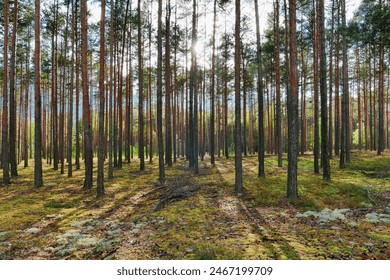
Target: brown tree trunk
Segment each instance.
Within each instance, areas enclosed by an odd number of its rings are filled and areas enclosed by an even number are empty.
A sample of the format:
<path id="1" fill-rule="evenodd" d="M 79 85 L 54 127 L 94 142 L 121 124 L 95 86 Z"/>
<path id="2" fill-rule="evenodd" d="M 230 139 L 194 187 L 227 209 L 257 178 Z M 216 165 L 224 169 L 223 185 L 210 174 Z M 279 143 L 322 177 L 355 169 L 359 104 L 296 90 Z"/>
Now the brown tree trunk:
<path id="1" fill-rule="evenodd" d="M 92 188 L 93 162 L 92 139 L 92 134 L 91 119 L 89 98 L 88 81 L 88 58 L 87 23 L 87 0 L 81 0 L 81 40 L 82 48 L 81 46 L 82 66 L 82 78 L 83 100 L 83 117 L 84 139 L 84 148 L 85 170 L 84 188 L 88 189 Z"/>
<path id="2" fill-rule="evenodd" d="M 17 168 L 16 147 L 16 131 L 17 127 L 16 122 L 16 89 L 15 91 L 16 83 L 16 41 L 17 33 L 18 11 L 18 1 L 16 0 L 14 1 L 13 16 L 13 27 L 11 47 L 11 59 L 10 63 L 9 84 L 10 82 L 9 90 L 9 127 L 9 159 L 11 170 L 11 176 L 18 176 Z"/>
<path id="3" fill-rule="evenodd" d="M 170 19 L 171 13 L 170 0 L 168 0 L 166 4 L 166 15 L 165 36 L 166 34 L 165 43 L 165 152 L 166 150 L 165 157 L 165 161 L 168 166 L 172 166 L 172 126 L 171 105 L 171 94 L 172 96 L 171 87 L 171 77 L 170 54 L 171 56 L 170 49 Z"/>
<path id="4" fill-rule="evenodd" d="M 335 55 L 335 127 L 334 148 L 334 152 L 336 156 L 338 156 L 340 151 L 340 93 L 339 95 L 340 89 L 340 70 L 339 66 L 340 48 L 340 2 L 341 1 L 337 0 L 337 29 L 338 29 L 336 38 Z"/>
<path id="5" fill-rule="evenodd" d="M 149 25 L 150 23 L 149 30 L 149 69 L 148 76 L 149 106 L 149 163 L 152 164 L 153 162 L 153 123 L 152 102 L 152 66 L 151 59 L 152 55 L 151 51 L 152 39 L 152 15 L 153 5 L 153 1 L 150 1 L 150 16 Z"/>
<path id="6" fill-rule="evenodd" d="M 298 196 L 297 180 L 298 142 L 298 94 L 297 71 L 297 46 L 296 23 L 296 5 L 295 0 L 289 0 L 289 32 L 290 38 L 289 42 L 290 64 L 289 74 L 290 88 L 290 93 L 287 97 L 288 111 L 288 170 L 287 195 L 288 199 L 296 199 Z"/>
<path id="7" fill-rule="evenodd" d="M 163 96 L 162 87 L 162 58 L 163 60 L 162 51 L 162 33 L 161 35 L 162 29 L 162 1 L 158 1 L 158 22 L 157 45 L 158 52 L 157 63 L 157 130 L 159 163 L 159 179 L 160 183 L 164 185 L 165 179 L 164 155 L 163 145 L 162 120 L 162 94 Z"/>
<path id="8" fill-rule="evenodd" d="M 25 90 L 24 111 L 24 125 L 23 142 L 23 146 L 24 146 L 23 150 L 24 168 L 28 167 L 28 122 L 29 92 L 30 69 L 29 63 L 30 59 L 30 27 L 28 27 L 28 46 L 26 58 L 26 85 Z"/>
<path id="9" fill-rule="evenodd" d="M 344 168 L 346 163 L 350 163 L 350 132 L 349 125 L 350 127 L 349 120 L 349 99 L 348 76 L 348 67 L 347 48 L 346 35 L 347 37 L 346 30 L 346 11 L 345 7 L 346 5 L 345 0 L 342 0 L 342 53 L 343 64 L 342 71 L 343 94 L 342 107 L 342 114 L 341 143 L 340 164 L 340 168 Z"/>
<path id="10" fill-rule="evenodd" d="M 75 16 L 75 45 L 76 51 L 75 55 L 76 59 L 76 63 L 75 68 L 76 66 L 75 74 L 76 74 L 75 78 L 76 88 L 76 96 L 75 117 L 76 117 L 75 122 L 75 135 L 76 133 L 75 142 L 75 160 L 76 170 L 80 170 L 80 140 L 79 111 L 80 89 L 80 73 L 79 75 L 80 69 L 79 41 L 78 30 L 78 16 L 77 16 L 79 12 L 78 9 L 78 4 L 79 0 L 76 0 L 75 4 L 74 18 Z"/>
<path id="11" fill-rule="evenodd" d="M 98 152 L 98 163 L 97 186 L 97 197 L 102 197 L 104 194 L 104 161 L 105 157 L 104 124 L 104 114 L 105 96 L 104 91 L 105 69 L 105 0 L 101 0 L 101 11 L 100 34 L 100 52 L 99 84 L 99 121 Z"/>
<path id="12" fill-rule="evenodd" d="M 235 160 L 235 191 L 237 195 L 241 195 L 243 191 L 242 172 L 242 154 L 241 131 L 241 109 L 240 86 L 240 30 L 241 8 L 241 0 L 236 0 L 235 3 L 235 52 L 234 56 L 235 76 L 234 84 L 235 88 L 235 127 L 234 132 Z"/>
<path id="13" fill-rule="evenodd" d="M 34 103 L 35 113 L 35 138 L 34 142 L 35 146 L 34 153 L 34 187 L 39 187 L 43 186 L 42 169 L 42 159 L 41 155 L 42 145 L 41 117 L 41 94 L 40 71 L 40 57 L 41 59 L 40 50 L 40 0 L 35 0 L 35 43 L 34 66 L 35 70 L 34 79 L 35 105 Z"/>
<path id="14" fill-rule="evenodd" d="M 360 55 L 359 50 L 357 50 L 356 55 L 357 79 L 357 88 L 358 108 L 358 147 L 360 151 L 362 148 L 362 116 L 361 112 L 362 108 L 361 103 L 361 93 L 360 78 L 361 80 L 360 73 Z"/>
<path id="15" fill-rule="evenodd" d="M 319 174 L 319 157 L 320 153 L 319 136 L 319 94 L 318 90 L 319 88 L 319 83 L 318 79 L 319 77 L 318 64 L 319 42 L 318 38 L 319 38 L 318 34 L 319 29 L 318 3 L 316 4 L 314 0 L 313 1 L 313 16 L 312 20 L 313 24 L 313 66 L 314 88 L 314 151 L 313 149 L 314 155 L 314 172 Z"/>
<path id="16" fill-rule="evenodd" d="M 212 59 L 211 64 L 212 62 L 211 71 L 211 77 L 210 100 L 210 111 L 211 109 L 210 116 L 210 150 L 211 164 L 214 165 L 215 163 L 215 67 L 216 69 L 215 63 L 216 55 L 215 57 L 216 38 L 215 40 L 216 34 L 216 14 L 217 0 L 214 0 L 213 9 L 213 22 L 212 45 Z"/>
<path id="17" fill-rule="evenodd" d="M 72 157 L 73 129 L 73 102 L 74 80 L 74 74 L 75 66 L 74 68 L 75 58 L 75 21 L 74 4 L 74 0 L 72 0 L 71 3 L 72 14 L 71 17 L 71 48 L 72 52 L 71 59 L 71 72 L 69 94 L 68 120 L 68 150 L 67 154 L 68 170 L 68 177 L 72 177 L 72 172 L 73 168 Z"/>
<path id="18" fill-rule="evenodd" d="M 8 134 L 8 41 L 9 19 L 9 0 L 4 0 L 4 5 L 3 9 L 4 13 L 4 56 L 3 54 L 4 60 L 4 70 L 3 93 L 3 101 L 2 124 L 2 157 L 3 179 L 3 184 L 7 186 L 10 182 L 9 171 L 9 157 Z"/>
<path id="19" fill-rule="evenodd" d="M 263 76 L 263 72 L 261 56 L 261 50 L 259 14 L 259 7 L 258 0 L 255 0 L 255 7 L 256 29 L 256 47 L 257 69 L 257 90 L 258 112 L 258 138 L 257 142 L 258 148 L 258 175 L 260 177 L 265 177 L 264 164 L 264 95 Z"/>
<path id="20" fill-rule="evenodd" d="M 280 46 L 279 37 L 280 39 L 279 26 L 279 1 L 275 1 L 276 5 L 275 6 L 275 10 L 274 33 L 274 44 L 275 46 L 274 50 L 275 72 L 276 97 L 276 114 L 275 118 L 276 136 L 275 143 L 276 141 L 276 148 L 278 159 L 278 166 L 282 168 L 282 133 L 281 129 L 282 125 L 281 103 L 280 86 L 280 57 L 279 59 Z"/>
<path id="21" fill-rule="evenodd" d="M 330 180 L 331 176 L 330 169 L 330 165 L 328 151 L 328 121 L 327 98 L 327 82 L 326 73 L 327 75 L 326 66 L 327 68 L 326 61 L 325 36 L 325 27 L 324 4 L 324 0 L 319 0 L 319 26 L 320 48 L 320 84 L 321 106 L 321 159 L 323 170 L 323 180 Z"/>
<path id="22" fill-rule="evenodd" d="M 140 159 L 140 170 L 145 170 L 144 155 L 144 123 L 143 100 L 143 69 L 142 46 L 142 28 L 141 23 L 142 25 L 141 6 L 141 0 L 138 0 L 138 60 L 139 66 L 138 64 L 139 72 L 139 93 L 138 116 L 139 144 L 138 155 Z"/>
<path id="23" fill-rule="evenodd" d="M 334 21 L 335 5 L 335 1 L 337 0 L 332 0 L 331 21 L 331 31 L 330 29 L 331 35 L 330 42 L 329 63 L 329 131 L 328 138 L 329 136 L 328 143 L 329 156 L 330 160 L 332 158 L 333 148 L 333 95 L 332 97 L 333 91 L 333 59 L 334 37 Z"/>

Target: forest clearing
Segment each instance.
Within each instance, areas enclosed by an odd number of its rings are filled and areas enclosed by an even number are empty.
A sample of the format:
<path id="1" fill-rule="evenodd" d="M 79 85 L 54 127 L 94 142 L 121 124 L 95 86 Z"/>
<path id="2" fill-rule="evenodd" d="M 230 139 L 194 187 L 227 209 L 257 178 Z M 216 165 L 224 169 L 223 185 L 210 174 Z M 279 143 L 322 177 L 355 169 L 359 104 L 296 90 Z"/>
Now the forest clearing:
<path id="1" fill-rule="evenodd" d="M 351 164 L 345 169 L 334 171 L 332 182 L 326 182 L 311 172 L 312 156 L 306 155 L 299 158 L 299 199 L 291 202 L 285 198 L 286 168 L 278 168 L 276 156 L 266 156 L 267 178 L 257 178 L 255 157 L 243 157 L 244 195 L 238 198 L 234 192 L 234 164 L 232 160 L 218 159 L 214 168 L 206 161 L 200 163 L 198 176 L 188 170 L 185 161 L 180 161 L 167 171 L 166 190 L 158 185 L 158 166 L 147 164 L 144 173 L 138 170 L 136 160 L 116 172 L 115 179 L 106 182 L 106 196 L 96 201 L 95 190 L 82 190 L 83 170 L 76 171 L 73 178 L 56 174 L 48 165 L 44 166 L 45 186 L 39 189 L 32 188 L 32 168 L 20 169 L 20 176 L 2 191 L 0 202 L 0 259 L 7 259 L 390 259 L 390 156 L 388 152 L 379 157 L 369 153 L 353 152 Z M 177 193 L 173 197 L 166 194 Z M 156 210 L 158 204 L 162 209 Z"/>

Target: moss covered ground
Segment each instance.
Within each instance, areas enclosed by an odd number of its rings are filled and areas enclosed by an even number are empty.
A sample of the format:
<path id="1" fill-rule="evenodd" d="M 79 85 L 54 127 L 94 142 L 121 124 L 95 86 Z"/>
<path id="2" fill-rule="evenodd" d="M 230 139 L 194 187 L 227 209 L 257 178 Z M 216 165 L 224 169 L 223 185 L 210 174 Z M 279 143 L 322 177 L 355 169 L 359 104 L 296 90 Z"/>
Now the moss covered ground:
<path id="1" fill-rule="evenodd" d="M 33 167 L 19 167 L 19 177 L 13 178 L 11 186 L 0 186 L 0 259 L 390 259 L 390 155 L 388 151 L 382 156 L 377 156 L 372 152 L 357 152 L 352 153 L 352 161 L 344 170 L 340 170 L 336 159 L 332 161 L 332 181 L 324 182 L 321 175 L 313 173 L 313 159 L 311 154 L 299 157 L 299 199 L 292 201 L 286 200 L 287 162 L 279 169 L 275 156 L 266 156 L 266 178 L 257 177 L 257 156 L 244 157 L 244 196 L 236 197 L 234 193 L 234 159 L 217 159 L 215 166 L 211 166 L 208 159 L 199 163 L 199 174 L 195 175 L 188 167 L 188 163 L 180 159 L 171 168 L 167 168 L 167 181 L 165 187 L 159 186 L 157 159 L 154 164 L 146 164 L 146 170 L 141 172 L 136 159 L 114 172 L 114 179 L 105 182 L 106 194 L 103 199 L 96 199 L 96 190 L 82 190 L 84 169 L 74 171 L 74 178 L 69 178 L 48 166 L 44 166 L 44 188 L 33 189 Z M 159 211 L 153 210 L 159 201 L 164 198 L 167 189 L 181 188 L 186 186 L 198 186 L 187 196 L 170 198 Z"/>

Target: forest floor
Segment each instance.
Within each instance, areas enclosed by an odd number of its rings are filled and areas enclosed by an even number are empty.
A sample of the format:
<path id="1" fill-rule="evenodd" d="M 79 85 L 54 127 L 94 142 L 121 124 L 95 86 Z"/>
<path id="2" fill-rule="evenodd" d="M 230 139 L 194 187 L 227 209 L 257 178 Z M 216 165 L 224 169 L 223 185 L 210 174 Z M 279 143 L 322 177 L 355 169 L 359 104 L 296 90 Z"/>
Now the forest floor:
<path id="1" fill-rule="evenodd" d="M 313 173 L 313 160 L 311 155 L 299 156 L 299 199 L 292 201 L 285 199 L 287 163 L 285 159 L 281 168 L 277 167 L 276 156 L 266 156 L 266 178 L 257 178 L 257 156 L 244 157 L 244 196 L 236 197 L 234 193 L 234 159 L 218 159 L 213 168 L 208 161 L 199 161 L 199 174 L 195 175 L 188 169 L 187 162 L 180 160 L 171 167 L 166 169 L 167 179 L 164 189 L 157 184 L 158 174 L 157 158 L 142 173 L 138 169 L 138 162 L 134 159 L 131 164 L 124 164 L 122 170 L 115 170 L 114 179 L 105 182 L 106 194 L 103 199 L 96 199 L 96 188 L 89 191 L 82 190 L 84 170 L 74 171 L 74 178 L 69 178 L 47 165 L 44 166 L 44 187 L 37 189 L 33 188 L 33 167 L 19 167 L 19 176 L 13 179 L 11 186 L 0 186 L 0 259 L 390 259 L 390 151 L 378 157 L 372 152 L 365 153 L 353 152 L 350 165 L 344 170 L 338 169 L 338 160 L 332 160 L 332 182 L 324 182 L 321 175 Z"/>

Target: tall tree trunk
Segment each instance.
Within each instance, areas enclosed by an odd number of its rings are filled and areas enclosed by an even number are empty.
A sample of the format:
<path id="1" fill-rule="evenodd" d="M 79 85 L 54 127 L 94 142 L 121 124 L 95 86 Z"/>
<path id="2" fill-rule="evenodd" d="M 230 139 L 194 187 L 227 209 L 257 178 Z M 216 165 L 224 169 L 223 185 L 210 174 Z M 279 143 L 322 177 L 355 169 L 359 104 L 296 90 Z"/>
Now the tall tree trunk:
<path id="1" fill-rule="evenodd" d="M 34 141 L 35 146 L 34 153 L 34 187 L 39 187 L 43 186 L 42 169 L 42 159 L 41 155 L 42 145 L 41 117 L 41 93 L 40 70 L 40 60 L 41 56 L 40 51 L 40 0 L 35 0 L 35 45 L 34 66 L 35 70 L 34 79 L 35 105 L 34 103 L 35 113 L 35 137 Z"/>
<path id="2" fill-rule="evenodd" d="M 76 3 L 75 16 L 75 45 L 76 51 L 75 55 L 76 59 L 76 66 L 75 64 L 76 69 L 75 71 L 76 77 L 75 75 L 76 82 L 75 80 L 76 86 L 76 95 L 75 118 L 76 116 L 75 123 L 75 132 L 76 136 L 75 143 L 75 160 L 76 170 L 80 170 L 80 131 L 79 118 L 79 114 L 80 86 L 80 72 L 80 64 L 79 43 L 78 28 L 79 30 L 78 23 L 78 6 L 79 0 L 76 0 L 75 5 Z"/>
<path id="3" fill-rule="evenodd" d="M 16 103 L 15 99 L 16 91 L 15 89 L 16 85 L 16 78 L 15 80 L 16 72 L 16 41 L 17 33 L 18 11 L 18 1 L 16 0 L 14 1 L 13 16 L 13 27 L 11 47 L 11 56 L 10 67 L 9 80 L 10 84 L 9 99 L 9 107 L 10 105 L 9 114 L 9 158 L 11 169 L 11 176 L 18 176 L 17 170 L 16 147 L 16 128 L 17 130 L 16 121 Z"/>
<path id="4" fill-rule="evenodd" d="M 342 16 L 342 60 L 343 58 L 342 75 L 343 90 L 342 111 L 341 145 L 340 162 L 340 168 L 344 168 L 346 163 L 350 162 L 350 140 L 349 117 L 349 102 L 348 69 L 347 46 L 346 36 L 347 38 L 346 21 L 346 11 L 345 7 L 346 5 L 345 0 L 342 0 L 341 14 Z"/>
<path id="5" fill-rule="evenodd" d="M 111 0 L 110 3 L 110 68 L 109 97 L 109 135 L 108 150 L 109 154 L 108 159 L 108 179 L 113 179 L 113 159 L 114 131 L 113 124 L 114 126 L 113 115 L 113 94 L 114 72 L 113 68 L 114 54 L 114 0 Z"/>
<path id="6" fill-rule="evenodd" d="M 97 186 L 97 197 L 102 197 L 104 194 L 104 161 L 105 157 L 104 124 L 104 112 L 105 98 L 104 91 L 105 69 L 105 0 L 101 0 L 101 11 L 100 34 L 100 52 L 99 84 L 99 121 L 98 152 L 98 163 Z"/>
<path id="7" fill-rule="evenodd" d="M 336 156 L 338 156 L 340 151 L 340 115 L 340 69 L 339 65 L 340 55 L 340 2 L 341 1 L 337 0 L 337 31 L 335 51 L 335 128 L 334 147 L 334 151 Z"/>
<path id="8" fill-rule="evenodd" d="M 151 50 L 152 40 L 152 17 L 153 5 L 153 1 L 150 1 L 150 9 L 149 30 L 149 70 L 148 74 L 149 98 L 149 163 L 152 164 L 153 162 L 153 122 L 152 95 L 153 97 L 152 90 L 152 64 L 151 60 L 152 54 Z"/>
<path id="9" fill-rule="evenodd" d="M 356 55 L 357 61 L 356 59 L 356 64 L 357 70 L 356 68 L 357 74 L 357 89 L 358 107 L 358 147 L 360 151 L 362 148 L 362 117 L 361 94 L 361 84 L 360 65 L 360 54 L 359 50 L 356 51 Z"/>
<path id="10" fill-rule="evenodd" d="M 296 199 L 298 196 L 297 180 L 298 142 L 298 94 L 297 71 L 297 46 L 296 23 L 296 0 L 289 0 L 289 32 L 290 38 L 289 42 L 290 64 L 289 74 L 290 88 L 290 93 L 287 97 L 288 109 L 288 170 L 287 195 L 288 199 Z"/>
<path id="11" fill-rule="evenodd" d="M 384 39 L 383 28 L 382 28 L 380 37 L 379 48 L 379 79 L 378 84 L 379 82 L 378 89 L 378 145 L 377 154 L 380 155 L 384 150 L 386 145 L 385 144 L 386 140 L 385 133 L 385 127 L 384 123 L 385 117 L 384 84 Z M 382 0 L 379 0 L 380 9 L 383 9 L 382 5 Z"/>
<path id="12" fill-rule="evenodd" d="M 279 1 L 277 0 L 275 7 L 275 12 L 274 35 L 274 43 L 275 47 L 274 50 L 275 72 L 276 96 L 276 116 L 275 120 L 276 132 L 276 139 L 275 139 L 278 158 L 278 166 L 282 168 L 282 133 L 281 129 L 282 123 L 281 105 L 280 84 L 280 63 L 279 58 L 280 46 L 279 37 L 280 39 L 279 26 Z"/>
<path id="13" fill-rule="evenodd" d="M 364 114 L 364 126 L 365 144 L 365 150 L 368 150 L 369 148 L 369 135 L 368 130 L 369 126 L 368 117 L 368 106 L 367 87 L 367 73 L 366 76 L 363 82 L 364 82 L 363 89 L 363 96 Z"/>
<path id="14" fill-rule="evenodd" d="M 163 96 L 162 87 L 162 58 L 163 60 L 162 53 L 162 33 L 161 35 L 162 29 L 162 1 L 158 1 L 158 22 L 157 45 L 158 52 L 157 63 L 157 130 L 159 163 L 159 179 L 160 183 L 164 185 L 165 181 L 164 153 L 163 143 L 162 120 L 162 94 Z"/>
<path id="15" fill-rule="evenodd" d="M 123 29 L 122 38 L 121 52 L 120 59 L 121 59 L 118 71 L 119 75 L 118 99 L 118 124 L 119 128 L 118 143 L 118 167 L 122 169 L 122 158 L 123 136 L 123 106 L 122 102 L 123 98 L 123 76 L 124 60 L 125 52 L 124 54 L 126 44 L 127 22 L 128 17 L 129 5 L 130 0 L 127 0 L 126 3 L 125 17 Z M 104 87 L 103 90 L 104 92 Z"/>
<path id="16" fill-rule="evenodd" d="M 24 146 L 23 150 L 24 168 L 28 167 L 28 121 L 29 93 L 29 89 L 30 83 L 29 85 L 30 77 L 30 67 L 29 63 L 30 59 L 30 50 L 31 52 L 30 43 L 30 27 L 28 27 L 27 35 L 28 37 L 28 46 L 26 58 L 26 84 L 25 91 L 24 112 L 24 125 L 23 146 Z"/>
<path id="17" fill-rule="evenodd" d="M 73 135 L 72 131 L 73 127 L 73 102 L 74 80 L 74 74 L 75 66 L 74 68 L 75 58 L 75 21 L 74 4 L 74 0 L 71 0 L 72 17 L 71 28 L 72 29 L 71 34 L 71 48 L 72 52 L 71 59 L 71 71 L 69 95 L 68 120 L 68 150 L 67 154 L 68 170 L 68 177 L 72 177 L 72 166 L 73 168 L 72 159 L 72 151 Z"/>
<path id="18" fill-rule="evenodd" d="M 215 66 L 215 47 L 216 41 L 215 43 L 216 31 L 216 12 L 217 0 L 214 0 L 213 11 L 213 22 L 212 45 L 212 60 L 211 77 L 210 100 L 210 110 L 211 108 L 210 117 L 210 150 L 211 164 L 214 165 L 215 163 Z"/>
<path id="19" fill-rule="evenodd" d="M 307 120 L 306 101 L 306 90 L 307 82 L 306 84 L 307 74 L 307 55 L 305 61 L 304 50 L 305 49 L 301 48 L 302 73 L 301 76 L 302 81 L 301 92 L 301 124 L 302 122 L 301 129 L 301 155 L 304 155 L 307 150 Z"/>
<path id="20" fill-rule="evenodd" d="M 257 49 L 256 47 L 257 69 L 257 89 L 258 111 L 258 138 L 257 142 L 258 148 L 258 177 L 265 177 L 264 164 L 264 97 L 263 74 L 263 67 L 261 57 L 261 49 L 260 32 L 260 28 L 259 7 L 258 0 L 255 0 L 255 6 L 256 28 L 256 43 Z"/>
<path id="21" fill-rule="evenodd" d="M 84 148 L 85 170 L 84 188 L 88 189 L 92 188 L 93 162 L 92 139 L 92 134 L 91 119 L 89 98 L 88 81 L 88 58 L 87 23 L 87 0 L 81 0 L 81 40 L 82 48 L 81 46 L 82 66 L 82 78 L 83 100 L 83 117 L 84 139 Z"/>
<path id="22" fill-rule="evenodd" d="M 165 42 L 165 151 L 166 149 L 165 157 L 165 161 L 168 166 L 172 166 L 172 130 L 171 101 L 171 94 L 172 96 L 171 87 L 171 76 L 170 57 L 171 53 L 170 52 L 170 19 L 171 13 L 170 0 L 166 1 L 166 14 L 165 37 L 166 35 Z"/>
<path id="23" fill-rule="evenodd" d="M 321 155 L 323 171 L 323 180 L 330 180 L 331 175 L 330 172 L 330 165 L 328 151 L 328 121 L 327 98 L 327 82 L 326 73 L 327 75 L 326 66 L 327 68 L 326 61 L 325 36 L 325 27 L 324 4 L 324 0 L 319 0 L 319 19 L 320 55 L 320 84 L 321 106 Z"/>
<path id="24" fill-rule="evenodd" d="M 331 28 L 330 33 L 331 31 L 329 58 L 329 123 L 328 146 L 329 156 L 330 160 L 332 158 L 333 150 L 333 99 L 332 93 L 333 95 L 333 59 L 334 37 L 334 22 L 335 4 L 336 0 L 332 0 L 331 19 Z"/>
<path id="25" fill-rule="evenodd" d="M 190 128 L 192 133 L 191 138 L 191 146 L 192 166 L 196 175 L 198 172 L 198 79 L 197 60 L 197 56 L 195 48 L 197 41 L 197 4 L 196 0 L 193 0 L 192 28 L 191 57 L 190 90 L 190 106 L 192 102 L 192 106 L 192 122 L 192 126 L 190 123 Z M 191 113 L 191 106 L 190 111 Z"/>
<path id="26" fill-rule="evenodd" d="M 319 174 L 319 156 L 320 152 L 319 137 L 319 95 L 318 91 L 319 87 L 318 82 L 319 75 L 318 66 L 319 38 L 318 34 L 319 28 L 318 1 L 316 2 L 313 0 L 313 16 L 312 20 L 313 24 L 313 61 L 314 59 L 313 65 L 314 87 L 314 151 L 313 149 L 314 155 L 314 172 Z"/>
<path id="27" fill-rule="evenodd" d="M 235 143 L 234 141 L 235 149 L 235 191 L 237 195 L 241 195 L 243 191 L 242 172 L 242 154 L 241 131 L 241 109 L 240 86 L 240 30 L 241 8 L 241 4 L 240 0 L 236 0 L 235 3 L 235 52 L 234 56 L 235 74 L 235 78 L 234 82 L 235 88 L 235 128 L 234 135 Z"/>
<path id="28" fill-rule="evenodd" d="M 139 79 L 139 89 L 138 120 L 139 140 L 139 144 L 138 155 L 140 159 L 140 170 L 145 170 L 144 155 L 144 128 L 143 97 L 143 69 L 142 46 L 142 27 L 141 4 L 141 0 L 138 0 L 138 57 Z"/>
<path id="29" fill-rule="evenodd" d="M 3 7 L 4 15 L 4 70 L 3 93 L 3 101 L 2 124 L 2 157 L 3 179 L 3 184 L 7 186 L 10 182 L 9 171 L 9 157 L 8 134 L 8 43 L 9 21 L 9 0 L 4 0 L 4 9 Z"/>

